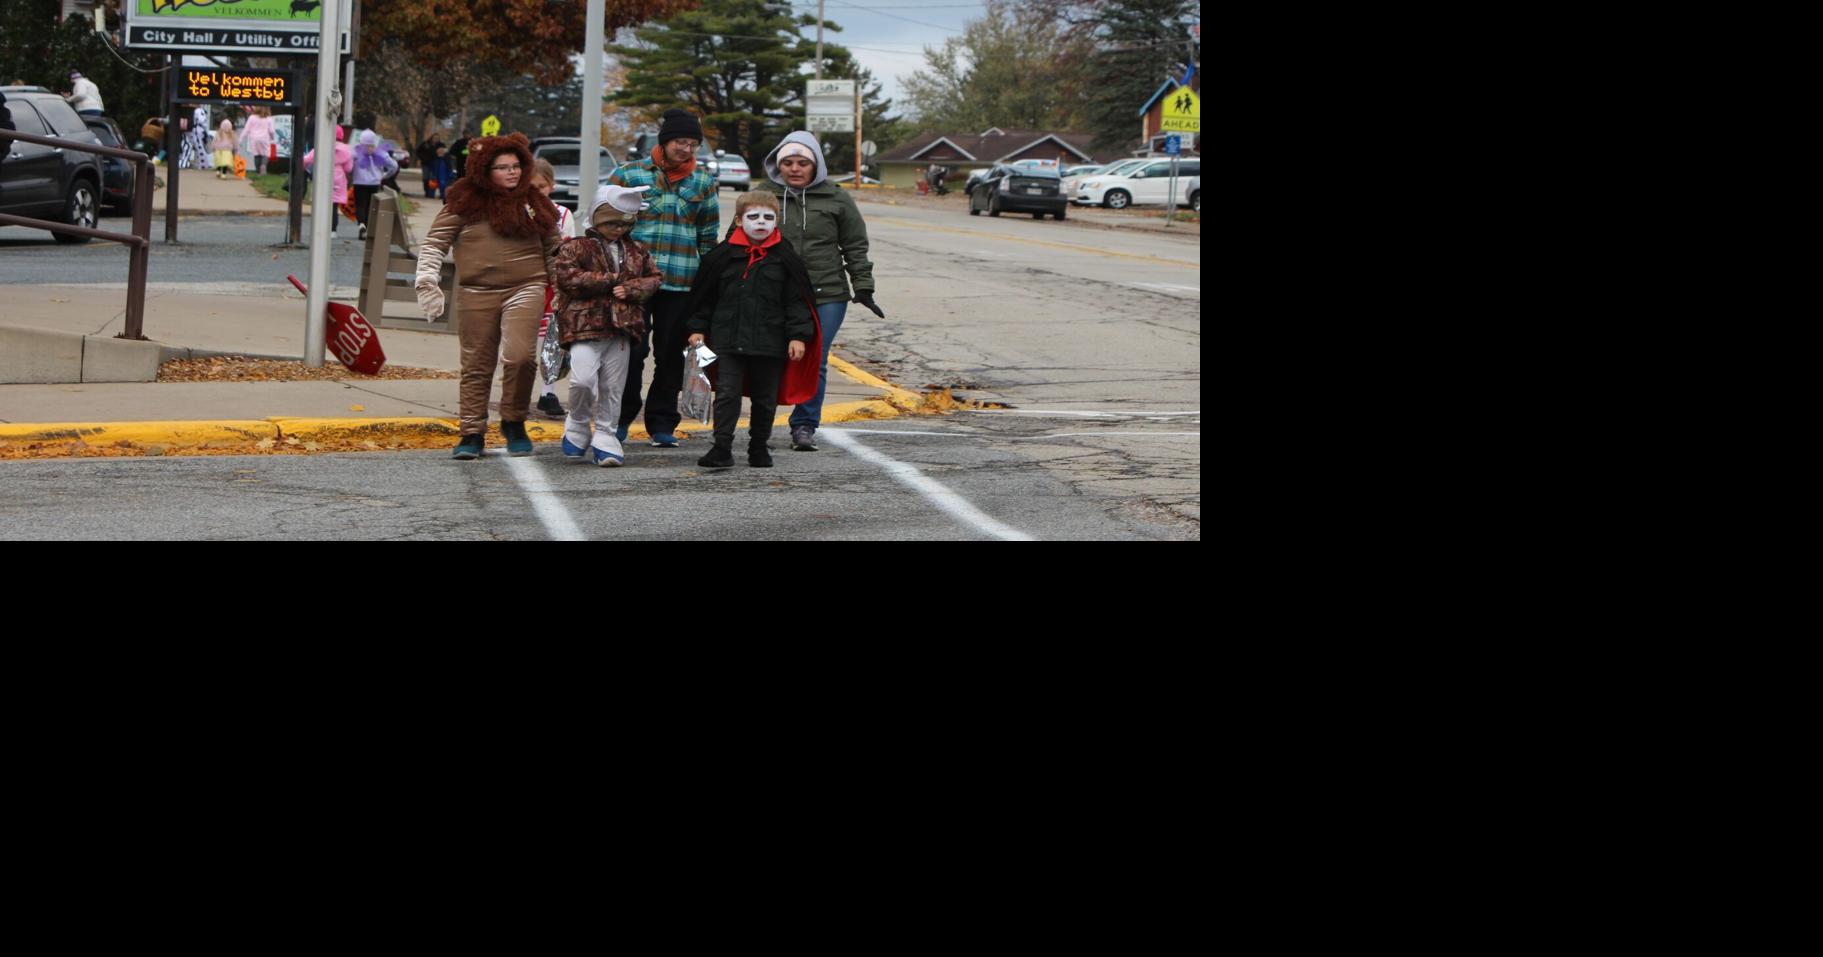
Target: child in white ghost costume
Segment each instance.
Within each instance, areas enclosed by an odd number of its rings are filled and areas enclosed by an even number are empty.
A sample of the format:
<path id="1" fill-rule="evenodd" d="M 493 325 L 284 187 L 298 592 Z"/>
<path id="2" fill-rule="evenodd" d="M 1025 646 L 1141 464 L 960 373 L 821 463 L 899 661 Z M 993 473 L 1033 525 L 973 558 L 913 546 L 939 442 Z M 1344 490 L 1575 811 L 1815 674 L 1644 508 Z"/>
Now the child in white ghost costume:
<path id="1" fill-rule="evenodd" d="M 658 290 L 664 279 L 650 253 L 629 235 L 642 207 L 644 187 L 630 188 L 601 186 L 590 209 L 585 235 L 564 241 L 553 260 L 553 279 L 559 303 L 556 313 L 558 341 L 571 352 L 570 405 L 561 446 L 563 455 L 573 458 L 591 457 L 595 464 L 609 468 L 624 463 L 624 448 L 615 433 L 619 425 L 620 406 L 628 372 L 630 349 L 646 333 L 647 317 L 643 303 Z"/>

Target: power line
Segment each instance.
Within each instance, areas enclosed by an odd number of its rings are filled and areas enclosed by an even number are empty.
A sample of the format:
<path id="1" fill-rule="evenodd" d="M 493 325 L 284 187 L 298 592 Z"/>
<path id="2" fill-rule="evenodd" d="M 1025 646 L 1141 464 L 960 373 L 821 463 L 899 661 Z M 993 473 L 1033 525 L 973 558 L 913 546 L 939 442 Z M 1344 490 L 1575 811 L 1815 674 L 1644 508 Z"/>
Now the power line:
<path id="1" fill-rule="evenodd" d="M 844 3 L 837 0 L 828 0 L 831 4 L 841 7 L 860 10 L 918 25 L 959 34 L 963 31 L 950 27 L 913 19 L 883 12 L 881 8 L 872 8 L 850 3 Z"/>

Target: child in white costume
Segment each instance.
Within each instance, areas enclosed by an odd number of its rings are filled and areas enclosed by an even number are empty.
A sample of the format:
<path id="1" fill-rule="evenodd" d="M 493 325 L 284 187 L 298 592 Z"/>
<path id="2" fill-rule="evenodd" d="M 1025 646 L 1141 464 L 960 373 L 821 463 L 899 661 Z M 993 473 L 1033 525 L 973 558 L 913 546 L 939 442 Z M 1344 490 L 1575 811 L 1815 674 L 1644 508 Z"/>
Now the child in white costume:
<path id="1" fill-rule="evenodd" d="M 562 444 L 563 455 L 573 458 L 591 457 L 596 465 L 611 467 L 624 463 L 624 449 L 616 436 L 631 347 L 647 330 L 645 302 L 664 281 L 650 253 L 629 235 L 642 207 L 642 187 L 603 186 L 597 193 L 587 220 L 589 227 L 583 236 L 566 240 L 553 259 L 553 279 L 559 298 L 555 327 L 561 344 L 571 352 L 570 403 Z"/>

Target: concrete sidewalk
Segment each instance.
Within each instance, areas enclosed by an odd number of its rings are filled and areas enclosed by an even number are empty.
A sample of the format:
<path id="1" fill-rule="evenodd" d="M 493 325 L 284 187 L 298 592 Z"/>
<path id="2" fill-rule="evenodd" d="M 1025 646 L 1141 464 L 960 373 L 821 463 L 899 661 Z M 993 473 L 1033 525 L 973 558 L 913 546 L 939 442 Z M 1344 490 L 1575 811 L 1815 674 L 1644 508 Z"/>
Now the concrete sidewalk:
<path id="1" fill-rule="evenodd" d="M 384 380 L 363 378 L 343 381 L 110 383 L 0 385 L 0 423 L 87 423 L 171 420 L 240 420 L 273 417 L 456 417 L 457 383 L 453 380 Z M 149 286 L 145 327 L 166 349 L 167 358 L 217 354 L 296 359 L 303 355 L 305 299 L 292 288 L 257 297 L 200 292 L 194 283 Z M 9 286 L 1 327 L 106 336 L 120 333 L 124 319 L 123 283 L 117 287 Z M 461 369 L 457 335 L 387 328 L 378 331 L 389 365 L 452 371 Z M 832 363 L 826 405 L 836 416 L 865 408 L 865 415 L 892 414 L 880 400 L 905 397 L 888 384 L 843 364 Z M 568 380 L 558 381 L 558 397 L 568 405 Z M 493 401 L 498 402 L 500 380 L 496 379 Z"/>
<path id="2" fill-rule="evenodd" d="M 452 379 L 358 379 L 291 382 L 106 382 L 0 385 L 0 446 L 52 442 L 78 434 L 96 445 L 101 438 L 118 438 L 131 444 L 188 446 L 197 434 L 251 437 L 298 435 L 300 421 L 315 429 L 370 430 L 374 436 L 415 434 L 422 441 L 441 443 L 454 431 L 459 383 Z M 295 359 L 303 355 L 306 299 L 287 285 L 225 275 L 220 282 L 148 284 L 144 328 L 169 359 L 221 355 Z M 124 329 L 125 282 L 82 285 L 20 284 L 4 286 L 0 330 L 42 331 L 82 337 L 110 338 Z M 832 356 L 823 421 L 892 416 L 919 403 L 919 398 Z M 179 215 L 284 214 L 286 204 L 259 196 L 244 180 L 218 180 L 208 171 L 184 170 Z M 383 327 L 378 334 L 390 366 L 452 371 L 460 369 L 459 337 L 447 333 Z M 443 203 L 422 197 L 415 175 L 403 185 L 417 206 L 407 222 L 413 238 L 421 240 Z M 539 420 L 535 412 L 530 427 L 535 438 L 554 441 L 561 423 Z M 387 303 L 386 316 L 417 319 L 415 302 Z M 336 286 L 331 299 L 354 303 L 357 289 Z M 497 421 L 501 380 L 496 376 L 491 405 Z M 557 382 L 558 397 L 568 407 L 568 381 Z M 683 432 L 707 432 L 707 425 L 685 422 Z M 780 408 L 777 422 L 785 422 L 790 409 Z M 644 382 L 652 381 L 649 359 Z"/>
<path id="3" fill-rule="evenodd" d="M 248 181 L 232 177 L 220 179 L 211 171 L 189 169 L 179 170 L 166 166 L 155 169 L 155 175 L 166 182 L 167 186 L 154 190 L 153 211 L 156 226 L 162 236 L 162 219 L 168 207 L 169 184 L 173 176 L 181 175 L 178 200 L 180 216 L 191 215 L 203 216 L 238 215 L 283 216 L 289 211 L 287 202 L 266 197 L 257 191 Z M 307 201 L 304 208 L 307 216 L 310 207 Z"/>

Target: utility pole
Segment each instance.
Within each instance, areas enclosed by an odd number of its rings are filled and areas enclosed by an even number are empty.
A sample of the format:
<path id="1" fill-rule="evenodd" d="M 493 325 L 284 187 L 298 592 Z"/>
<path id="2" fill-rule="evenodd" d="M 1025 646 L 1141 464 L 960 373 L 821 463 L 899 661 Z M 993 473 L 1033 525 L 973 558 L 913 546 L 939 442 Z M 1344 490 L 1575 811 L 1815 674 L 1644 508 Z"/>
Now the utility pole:
<path id="1" fill-rule="evenodd" d="M 304 362 L 309 368 L 322 368 L 326 352 L 327 306 L 331 283 L 330 267 L 331 217 L 338 214 L 333 198 L 334 151 L 337 111 L 342 102 L 338 87 L 340 6 L 348 0 L 323 0 L 318 56 L 317 87 L 315 91 L 315 112 L 312 218 L 310 247 L 311 263 L 307 302 Z M 298 146 L 294 133 L 294 158 Z"/>
<path id="2" fill-rule="evenodd" d="M 605 0 L 588 0 L 585 35 L 585 73 L 579 142 L 580 154 L 577 194 L 577 214 L 573 222 L 579 236 L 589 225 L 588 218 L 599 186 L 601 122 L 604 62 Z"/>
<path id="3" fill-rule="evenodd" d="M 824 41 L 824 0 L 818 0 L 817 48 L 816 56 L 815 79 L 823 79 Z"/>

